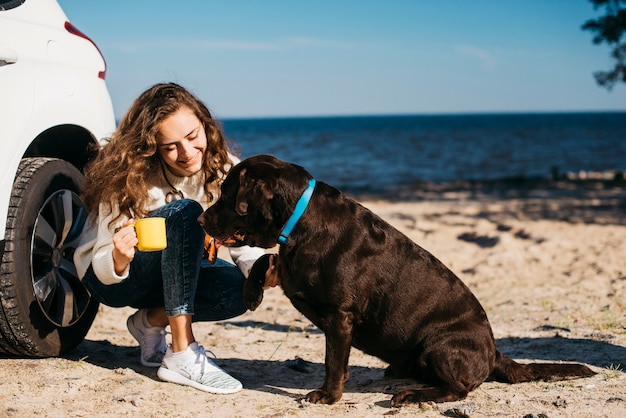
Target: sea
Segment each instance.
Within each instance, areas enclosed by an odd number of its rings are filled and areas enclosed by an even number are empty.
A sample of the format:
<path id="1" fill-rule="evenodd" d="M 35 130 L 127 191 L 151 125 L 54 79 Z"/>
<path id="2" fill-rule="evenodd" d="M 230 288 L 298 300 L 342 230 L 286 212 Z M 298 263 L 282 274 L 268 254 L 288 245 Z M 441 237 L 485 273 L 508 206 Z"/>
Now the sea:
<path id="1" fill-rule="evenodd" d="M 304 167 L 317 179 L 328 183 L 347 193 L 387 194 L 421 184 L 467 181 L 571 177 L 582 178 L 588 175 L 612 176 L 626 172 L 626 112 L 591 112 L 587 113 L 522 113 L 500 114 L 410 115 L 313 117 L 226 119 L 221 121 L 227 139 L 242 159 L 256 154 L 269 154 Z"/>

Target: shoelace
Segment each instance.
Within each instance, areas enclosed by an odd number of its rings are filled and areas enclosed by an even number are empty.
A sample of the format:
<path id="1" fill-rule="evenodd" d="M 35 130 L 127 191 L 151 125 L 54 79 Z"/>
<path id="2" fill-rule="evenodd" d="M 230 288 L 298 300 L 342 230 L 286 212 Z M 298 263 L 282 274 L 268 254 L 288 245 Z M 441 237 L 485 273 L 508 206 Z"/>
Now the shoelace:
<path id="1" fill-rule="evenodd" d="M 205 350 L 203 346 L 199 346 L 204 350 L 205 354 L 208 353 L 212 356 L 213 359 L 217 359 L 217 356 L 210 350 Z"/>
<path id="2" fill-rule="evenodd" d="M 209 352 L 213 359 L 217 359 L 217 356 L 210 350 L 205 349 L 203 346 L 198 344 L 196 352 L 197 356 L 200 356 L 203 352 L 206 357 L 207 352 L 208 354 Z"/>
<path id="3" fill-rule="evenodd" d="M 217 387 L 224 388 L 231 387 L 229 388 L 239 387 L 240 383 L 223 370 L 206 356 L 207 352 L 211 354 L 213 358 L 217 358 L 215 354 L 210 350 L 206 350 L 203 346 L 199 345 L 196 351 L 197 358 L 204 354 L 203 363 L 206 362 L 203 366 L 203 370 L 207 363 L 213 370 L 206 374 L 203 372 L 198 381 L 200 383 L 208 385 L 213 385 Z"/>

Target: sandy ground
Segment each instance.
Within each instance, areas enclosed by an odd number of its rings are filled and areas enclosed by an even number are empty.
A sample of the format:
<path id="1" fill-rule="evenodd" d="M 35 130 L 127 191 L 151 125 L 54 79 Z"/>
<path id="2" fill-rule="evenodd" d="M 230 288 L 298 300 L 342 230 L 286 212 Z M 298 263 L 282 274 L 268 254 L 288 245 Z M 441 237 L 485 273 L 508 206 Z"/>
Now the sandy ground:
<path id="1" fill-rule="evenodd" d="M 33 359 L 0 359 L 0 416 L 21 417 L 99 417 L 104 416 L 165 417 L 341 417 L 345 416 L 374 417 L 393 415 L 401 417 L 621 417 L 626 416 L 626 271 L 626 188 L 606 186 L 566 186 L 508 190 L 431 189 L 386 200 L 363 197 L 359 200 L 447 264 L 474 291 L 488 313 L 500 351 L 520 360 L 584 362 L 599 374 L 591 378 L 551 383 L 537 382 L 514 385 L 486 382 L 462 401 L 433 405 L 389 406 L 392 393 L 413 383 L 408 380 L 383 379 L 384 363 L 353 348 L 350 360 L 350 377 L 341 401 L 332 406 L 307 404 L 301 397 L 323 383 L 324 335 L 292 307 L 279 288 L 269 290 L 258 310 L 224 322 L 195 324 L 197 340 L 217 355 L 217 363 L 242 381 L 245 390 L 233 395 L 214 395 L 157 380 L 156 370 L 139 365 L 139 350 L 124 324 L 132 310 L 102 307 L 84 342 L 63 358 Z"/>

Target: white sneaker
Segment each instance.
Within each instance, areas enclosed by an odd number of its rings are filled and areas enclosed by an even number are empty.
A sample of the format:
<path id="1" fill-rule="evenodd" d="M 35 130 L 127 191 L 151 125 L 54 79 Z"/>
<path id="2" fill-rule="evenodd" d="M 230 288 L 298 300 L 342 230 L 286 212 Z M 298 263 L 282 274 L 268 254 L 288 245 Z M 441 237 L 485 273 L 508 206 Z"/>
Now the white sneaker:
<path id="1" fill-rule="evenodd" d="M 165 340 L 166 333 L 164 327 L 153 327 L 145 326 L 148 324 L 146 316 L 147 314 L 147 309 L 140 309 L 128 318 L 127 323 L 127 327 L 132 336 L 138 341 L 141 349 L 141 353 L 140 360 L 142 365 L 149 367 L 159 367 L 165 355 L 167 349 L 166 338 Z"/>
<path id="2" fill-rule="evenodd" d="M 218 394 L 231 394 L 240 391 L 243 387 L 239 381 L 232 377 L 210 360 L 206 355 L 204 348 L 196 342 L 192 342 L 184 351 L 174 354 L 169 346 L 163 360 L 161 366 L 158 370 L 157 375 L 161 380 L 190 386 L 203 391 Z"/>

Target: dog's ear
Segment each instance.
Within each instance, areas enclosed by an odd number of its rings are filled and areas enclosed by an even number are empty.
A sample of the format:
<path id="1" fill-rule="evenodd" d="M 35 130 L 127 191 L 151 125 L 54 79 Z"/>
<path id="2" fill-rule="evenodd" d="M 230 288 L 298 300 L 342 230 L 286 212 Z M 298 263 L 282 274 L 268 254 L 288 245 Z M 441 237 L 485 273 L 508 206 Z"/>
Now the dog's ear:
<path id="1" fill-rule="evenodd" d="M 243 216 L 247 215 L 247 211 L 248 205 L 246 201 L 241 201 L 238 199 L 236 207 L 236 212 L 239 216 Z"/>
<path id="2" fill-rule="evenodd" d="M 273 198 L 275 177 L 274 167 L 270 168 L 269 163 L 266 167 L 261 167 L 255 166 L 254 171 L 243 168 L 239 174 L 239 186 L 236 197 L 235 210 L 239 216 L 244 216 L 248 214 L 249 201 L 258 202 L 267 202 Z M 266 216 L 265 209 L 265 205 L 261 205 L 260 209 Z M 268 169 L 271 170 L 272 175 L 270 175 Z M 258 164 L 264 166 L 267 164 Z"/>
<path id="3" fill-rule="evenodd" d="M 247 173 L 245 168 L 240 171 L 239 176 L 239 187 L 237 191 L 235 206 L 236 213 L 240 216 L 246 216 L 248 208 L 247 196 L 249 192 L 247 188 L 247 183 L 245 175 Z"/>

